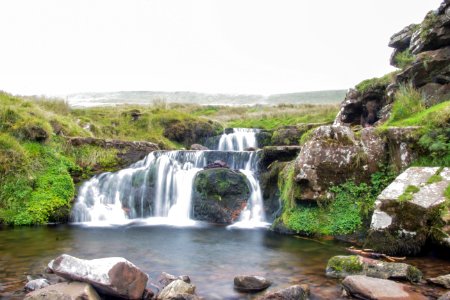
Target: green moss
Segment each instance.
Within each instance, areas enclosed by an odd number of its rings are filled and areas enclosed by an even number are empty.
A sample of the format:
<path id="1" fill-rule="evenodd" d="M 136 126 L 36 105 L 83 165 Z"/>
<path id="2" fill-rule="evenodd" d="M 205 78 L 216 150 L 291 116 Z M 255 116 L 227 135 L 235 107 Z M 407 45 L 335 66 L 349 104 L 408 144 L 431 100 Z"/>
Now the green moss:
<path id="1" fill-rule="evenodd" d="M 382 88 L 386 88 L 389 84 L 393 82 L 393 79 L 397 72 L 392 72 L 381 77 L 377 78 L 368 79 L 361 82 L 355 86 L 356 90 L 361 93 L 367 92 L 368 91 L 372 89 Z"/>
<path id="2" fill-rule="evenodd" d="M 303 145 L 311 139 L 316 128 L 313 128 L 309 130 L 304 133 L 299 140 L 299 145 Z"/>
<path id="3" fill-rule="evenodd" d="M 450 200 L 450 183 L 446 188 L 444 192 L 444 196 L 445 196 L 447 200 Z"/>
<path id="4" fill-rule="evenodd" d="M 426 184 L 431 184 L 439 182 L 443 180 L 442 176 L 435 174 L 436 175 L 432 175 L 427 181 Z"/>
<path id="5" fill-rule="evenodd" d="M 421 190 L 417 187 L 412 185 L 409 185 L 405 190 L 403 194 L 399 196 L 398 201 L 403 202 L 412 200 L 414 194 L 420 191 Z"/>
<path id="6" fill-rule="evenodd" d="M 327 268 L 333 271 L 341 273 L 347 273 L 352 274 L 360 272 L 364 271 L 363 270 L 363 265 L 359 259 L 359 257 L 355 255 L 351 255 L 353 256 L 335 256 L 333 257 L 328 261 Z"/>
<path id="7" fill-rule="evenodd" d="M 432 11 L 430 11 L 426 16 L 420 26 L 420 37 L 422 40 L 426 40 L 430 32 L 438 21 L 438 16 Z"/>
<path id="8" fill-rule="evenodd" d="M 411 282 L 418 282 L 422 279 L 423 275 L 421 271 L 417 268 L 413 266 L 409 266 L 407 270 L 407 279 Z"/>

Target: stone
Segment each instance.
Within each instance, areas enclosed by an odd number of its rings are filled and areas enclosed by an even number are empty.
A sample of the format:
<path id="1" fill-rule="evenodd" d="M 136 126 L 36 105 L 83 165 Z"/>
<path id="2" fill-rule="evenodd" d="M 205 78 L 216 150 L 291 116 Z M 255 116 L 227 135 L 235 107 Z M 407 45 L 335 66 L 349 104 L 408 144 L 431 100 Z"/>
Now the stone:
<path id="1" fill-rule="evenodd" d="M 261 130 L 255 134 L 256 141 L 259 148 L 262 148 L 266 146 L 270 146 L 272 143 L 272 138 L 273 132 L 266 130 Z"/>
<path id="2" fill-rule="evenodd" d="M 185 147 L 189 147 L 190 145 L 199 143 L 202 144 L 206 140 L 211 137 L 219 135 L 223 132 L 223 127 L 219 123 L 208 120 L 201 120 L 189 119 L 187 120 L 172 120 L 168 121 L 168 124 L 165 124 L 163 134 L 166 138 L 184 145 Z"/>
<path id="3" fill-rule="evenodd" d="M 299 145 L 299 141 L 303 134 L 304 134 L 311 129 L 315 128 L 320 126 L 327 125 L 327 123 L 307 123 L 291 126 L 284 126 L 275 130 L 273 133 L 271 140 L 271 146 L 292 146 Z"/>
<path id="4" fill-rule="evenodd" d="M 309 287 L 306 285 L 294 285 L 287 288 L 277 291 L 268 293 L 256 299 L 261 300 L 307 300 L 309 296 Z"/>
<path id="5" fill-rule="evenodd" d="M 271 282 L 265 278 L 261 276 L 255 276 L 239 275 L 241 276 L 236 276 L 234 279 L 234 288 L 240 291 L 245 292 L 256 292 L 261 291 L 268 288 L 271 284 Z"/>
<path id="6" fill-rule="evenodd" d="M 190 150 L 201 151 L 209 150 L 209 148 L 199 144 L 193 144 L 190 146 Z"/>
<path id="7" fill-rule="evenodd" d="M 301 150 L 302 146 L 265 146 L 259 153 L 260 158 L 259 165 L 264 169 L 265 169 L 274 162 L 277 161 L 281 162 L 294 160 Z"/>
<path id="8" fill-rule="evenodd" d="M 354 275 L 352 276 L 348 276 L 342 281 L 342 285 L 346 291 L 348 293 L 356 298 L 374 300 L 405 300 L 409 299 L 416 300 L 424 300 L 429 298 L 412 291 L 405 285 L 388 280 L 369 277 L 362 275 Z"/>
<path id="9" fill-rule="evenodd" d="M 68 282 L 60 283 L 53 285 L 47 286 L 29 293 L 25 297 L 26 300 L 44 300 L 48 299 L 57 300 L 99 300 L 101 299 L 95 290 L 90 284 L 86 283 L 79 282 L 73 281 L 75 282 Z"/>
<path id="10" fill-rule="evenodd" d="M 375 251 L 392 255 L 411 255 L 418 254 L 423 248 L 430 236 L 434 239 L 433 241 L 445 247 L 450 247 L 446 241 L 450 239 L 448 230 L 444 228 L 445 222 L 440 217 L 446 201 L 444 191 L 450 183 L 450 168 L 424 167 L 411 167 L 398 176 L 377 198 L 365 247 L 374 249 Z M 432 176 L 438 180 L 429 181 Z"/>
<path id="11" fill-rule="evenodd" d="M 231 224 L 239 218 L 241 212 L 245 207 L 250 194 L 249 183 L 246 177 L 243 173 L 225 168 L 214 168 L 212 169 L 206 169 L 198 172 L 194 180 L 192 200 L 193 219 L 198 220 L 221 224 Z"/>
<path id="12" fill-rule="evenodd" d="M 448 292 L 444 294 L 439 297 L 438 300 L 450 300 L 450 292 Z"/>
<path id="13" fill-rule="evenodd" d="M 417 158 L 417 153 L 416 149 L 418 145 L 419 135 L 417 134 L 421 127 L 415 126 L 409 126 L 407 127 L 390 127 L 384 132 L 384 136 L 386 139 L 386 148 L 388 149 L 389 165 L 392 165 L 398 172 L 403 171 Z"/>
<path id="14" fill-rule="evenodd" d="M 198 298 L 195 294 L 196 287 L 193 285 L 185 282 L 182 280 L 178 279 L 173 281 L 168 285 L 158 294 L 157 299 L 160 300 L 193 300 Z"/>
<path id="15" fill-rule="evenodd" d="M 40 279 L 29 280 L 25 286 L 25 290 L 28 291 L 32 291 L 40 289 L 50 285 L 50 283 L 47 279 L 43 278 L 38 278 Z"/>
<path id="16" fill-rule="evenodd" d="M 410 24 L 412 25 L 407 26 L 400 31 L 394 34 L 390 39 L 388 46 L 392 48 L 398 49 L 399 51 L 403 51 L 409 48 L 412 36 L 415 30 L 417 29 L 418 25 L 414 24 Z"/>
<path id="17" fill-rule="evenodd" d="M 226 162 L 225 162 L 221 160 L 216 160 L 212 163 L 211 163 L 204 167 L 205 170 L 209 169 L 222 168 L 229 168 L 229 167 Z"/>
<path id="18" fill-rule="evenodd" d="M 437 276 L 439 277 L 431 278 L 427 279 L 427 281 L 432 283 L 438 285 L 442 286 L 448 289 L 450 289 L 450 274 L 446 274 L 448 275 Z"/>
<path id="19" fill-rule="evenodd" d="M 409 49 L 414 54 L 418 54 L 425 51 L 435 50 L 449 45 L 450 41 L 450 19 L 443 9 L 436 11 L 430 11 L 426 16 L 424 20 L 413 34 L 411 38 Z M 446 10 L 448 11 L 448 6 Z"/>
<path id="20" fill-rule="evenodd" d="M 64 254 L 49 262 L 49 266 L 55 274 L 67 279 L 85 282 L 91 284 L 102 293 L 127 299 L 137 299 L 142 297 L 149 277 L 137 267 L 126 259 L 119 257 L 112 257 L 89 260 L 85 260 Z"/>
<path id="21" fill-rule="evenodd" d="M 159 277 L 158 281 L 162 286 L 163 288 L 170 284 L 172 282 L 176 280 L 182 280 L 187 283 L 190 283 L 191 281 L 189 276 L 185 275 L 178 276 L 178 277 L 167 273 L 163 271 Z"/>

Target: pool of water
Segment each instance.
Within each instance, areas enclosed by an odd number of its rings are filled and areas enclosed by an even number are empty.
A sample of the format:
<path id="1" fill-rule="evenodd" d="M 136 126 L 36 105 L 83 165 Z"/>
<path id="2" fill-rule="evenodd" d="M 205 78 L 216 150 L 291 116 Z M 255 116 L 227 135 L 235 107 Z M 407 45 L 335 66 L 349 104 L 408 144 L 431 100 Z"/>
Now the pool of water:
<path id="1" fill-rule="evenodd" d="M 264 229 L 246 230 L 204 225 L 180 228 L 165 226 L 144 226 L 135 223 L 133 225 L 109 227 L 88 227 L 69 225 L 6 229 L 0 229 L 0 296 L 14 299 L 23 297 L 22 289 L 26 281 L 26 274 L 41 274 L 50 260 L 63 253 L 86 259 L 114 256 L 122 256 L 134 263 L 155 280 L 162 271 L 177 275 L 188 274 L 197 288 L 197 293 L 207 299 L 253 299 L 256 295 L 241 294 L 233 289 L 233 279 L 235 275 L 246 274 L 261 275 L 274 282 L 269 291 L 299 283 L 306 283 L 310 284 L 314 299 L 338 299 L 340 294 L 339 281 L 325 277 L 324 272 L 327 261 L 331 256 L 345 254 L 345 244 L 334 241 L 316 241 L 275 234 Z M 416 260 L 416 265 L 425 264 L 432 276 L 441 273 L 450 267 L 450 262 L 434 259 Z"/>

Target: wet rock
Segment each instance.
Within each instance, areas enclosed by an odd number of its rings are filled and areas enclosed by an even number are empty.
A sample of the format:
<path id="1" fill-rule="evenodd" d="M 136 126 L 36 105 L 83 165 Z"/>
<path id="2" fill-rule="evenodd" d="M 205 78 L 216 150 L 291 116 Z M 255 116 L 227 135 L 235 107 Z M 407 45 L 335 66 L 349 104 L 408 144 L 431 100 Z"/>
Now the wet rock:
<path id="1" fill-rule="evenodd" d="M 295 285 L 275 292 L 272 292 L 258 298 L 256 299 L 261 300 L 304 300 L 308 299 L 309 293 L 309 287 L 306 285 Z"/>
<path id="2" fill-rule="evenodd" d="M 168 285 L 172 282 L 176 280 L 181 280 L 187 283 L 190 283 L 191 281 L 189 276 L 185 275 L 178 276 L 178 277 L 167 273 L 163 271 L 159 277 L 158 282 L 163 286 L 161 287 L 165 287 Z"/>
<path id="3" fill-rule="evenodd" d="M 55 274 L 67 279 L 85 282 L 91 284 L 102 293 L 127 299 L 137 299 L 142 296 L 148 279 L 148 276 L 133 264 L 125 259 L 120 257 L 113 257 L 89 260 L 85 260 L 64 254 L 49 263 L 49 267 L 53 270 Z"/>
<path id="4" fill-rule="evenodd" d="M 97 293 L 90 284 L 86 283 L 79 282 L 73 281 L 75 282 L 66 282 L 48 286 L 32 292 L 28 293 L 25 297 L 26 300 L 43 300 L 47 299 L 58 300 L 99 300 L 101 299 Z"/>
<path id="5" fill-rule="evenodd" d="M 190 150 L 200 151 L 209 150 L 209 148 L 199 144 L 193 144 L 192 146 L 191 144 Z"/>
<path id="6" fill-rule="evenodd" d="M 442 210 L 446 211 L 444 191 L 450 183 L 450 168 L 411 167 L 401 174 L 379 195 L 375 203 L 375 210 L 373 214 L 369 233 L 365 247 L 374 249 L 375 251 L 394 255 L 412 255 L 420 252 L 430 236 L 444 247 L 450 247 L 446 241 L 450 239 L 448 229 L 443 228 L 444 223 L 441 218 Z M 433 175 L 435 180 L 429 181 Z M 440 234 L 433 234 L 436 230 Z"/>
<path id="7" fill-rule="evenodd" d="M 50 285 L 50 283 L 47 279 L 41 278 L 37 279 L 36 279 L 28 281 L 26 285 L 25 286 L 25 290 L 28 291 L 32 291 L 40 289 Z"/>
<path id="8" fill-rule="evenodd" d="M 229 168 L 229 167 L 226 162 L 219 160 L 215 160 L 214 162 L 209 164 L 205 167 L 204 168 L 205 170 L 209 169 L 222 168 Z"/>
<path id="9" fill-rule="evenodd" d="M 271 282 L 265 278 L 260 276 L 252 276 L 243 275 L 239 276 L 234 277 L 234 286 L 237 290 L 245 292 L 256 292 L 261 291 L 268 288 L 271 284 Z"/>
<path id="10" fill-rule="evenodd" d="M 214 168 L 212 169 L 206 169 L 198 173 L 194 181 L 194 190 L 192 199 L 193 215 L 194 219 L 210 222 L 224 224 L 229 224 L 237 220 L 241 212 L 245 207 L 250 193 L 249 184 L 244 174 L 240 172 L 224 168 Z"/>
<path id="11" fill-rule="evenodd" d="M 426 280 L 431 283 L 442 286 L 448 289 L 450 289 L 450 274 L 446 274 L 448 275 L 439 276 L 434 278 L 430 278 Z"/>
<path id="12" fill-rule="evenodd" d="M 422 278 L 422 272 L 413 266 L 403 263 L 386 262 L 354 255 L 350 256 L 336 256 L 331 258 L 328 262 L 326 270 L 326 275 L 333 278 L 344 278 L 350 275 L 366 275 L 366 276 L 384 279 L 388 279 L 403 280 L 413 282 L 419 282 Z"/>
<path id="13" fill-rule="evenodd" d="M 272 142 L 272 138 L 273 132 L 265 130 L 261 130 L 255 134 L 255 136 L 257 143 L 258 147 L 263 148 L 261 147 L 270 146 Z"/>
<path id="14" fill-rule="evenodd" d="M 158 300 L 194 300 L 199 299 L 195 294 L 196 287 L 193 285 L 185 282 L 182 280 L 178 279 L 173 281 L 162 290 L 157 297 Z"/>
<path id="15" fill-rule="evenodd" d="M 409 289 L 408 286 L 388 280 L 369 277 L 361 275 L 354 275 L 352 276 L 347 276 L 342 282 L 342 284 L 347 293 L 357 298 L 375 300 L 405 300 L 409 299 L 420 300 L 424 300 L 429 298 L 414 292 Z"/>
<path id="16" fill-rule="evenodd" d="M 301 150 L 301 146 L 266 146 L 259 152 L 260 158 L 259 164 L 262 169 L 266 169 L 269 165 L 276 161 L 282 162 L 294 160 Z"/>

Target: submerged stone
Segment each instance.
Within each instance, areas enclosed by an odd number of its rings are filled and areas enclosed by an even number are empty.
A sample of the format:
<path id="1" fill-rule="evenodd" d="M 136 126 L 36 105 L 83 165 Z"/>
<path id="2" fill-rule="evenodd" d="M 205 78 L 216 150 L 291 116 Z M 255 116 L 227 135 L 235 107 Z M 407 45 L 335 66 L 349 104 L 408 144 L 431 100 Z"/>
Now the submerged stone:
<path id="1" fill-rule="evenodd" d="M 26 300 L 44 300 L 48 299 L 57 300 L 99 300 L 101 299 L 97 293 L 89 283 L 78 282 L 74 282 L 66 282 L 48 286 L 29 293 L 25 297 Z"/>
<path id="2" fill-rule="evenodd" d="M 265 278 L 261 276 L 255 276 L 239 275 L 241 276 L 236 276 L 234 279 L 234 286 L 237 290 L 245 292 L 254 292 L 261 291 L 268 288 L 271 284 L 271 282 Z"/>
<path id="3" fill-rule="evenodd" d="M 269 293 L 258 298 L 256 299 L 261 300 L 304 300 L 308 299 L 309 293 L 309 287 L 306 285 L 293 285 L 293 286 L 273 292 Z"/>

